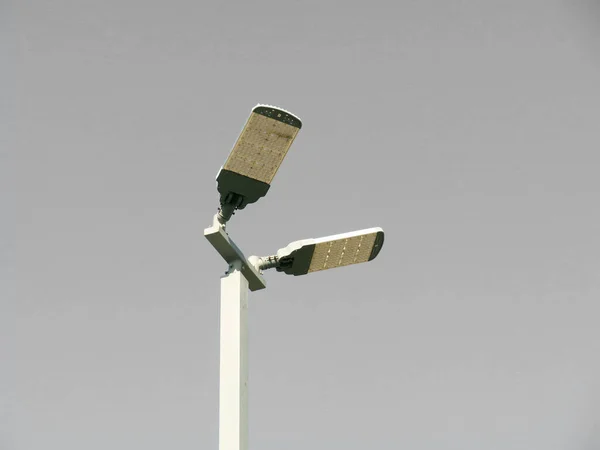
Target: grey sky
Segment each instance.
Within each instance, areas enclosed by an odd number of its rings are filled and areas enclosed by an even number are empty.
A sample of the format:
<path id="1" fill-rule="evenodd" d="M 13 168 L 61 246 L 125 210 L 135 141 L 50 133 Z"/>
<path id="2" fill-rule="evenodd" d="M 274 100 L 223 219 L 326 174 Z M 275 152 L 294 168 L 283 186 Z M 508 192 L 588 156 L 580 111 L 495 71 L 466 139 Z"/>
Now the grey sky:
<path id="1" fill-rule="evenodd" d="M 214 178 L 255 104 L 268 102 L 301 116 L 304 125 L 266 197 L 235 216 L 228 230 L 247 254 L 270 254 L 292 241 L 381 225 L 387 233 L 383 251 L 373 263 L 295 278 L 267 272 L 268 288 L 250 297 L 250 449 L 274 449 L 589 450 L 600 448 L 600 175 L 600 36 L 598 3 L 544 1 L 399 1 L 393 2 L 251 1 L 20 1 L 18 15 L 17 325 L 16 342 L 17 392 L 14 433 L 3 438 L 11 450 L 217 449 L 219 279 L 226 267 L 201 235 L 217 208 Z"/>
<path id="2" fill-rule="evenodd" d="M 14 152 L 15 144 L 15 77 L 16 47 L 14 16 L 12 5 L 0 2 L 0 59 L 3 63 L 0 72 L 0 448 L 5 448 L 9 441 L 9 435 L 14 428 L 14 409 L 15 391 L 14 384 L 15 330 L 15 182 Z"/>

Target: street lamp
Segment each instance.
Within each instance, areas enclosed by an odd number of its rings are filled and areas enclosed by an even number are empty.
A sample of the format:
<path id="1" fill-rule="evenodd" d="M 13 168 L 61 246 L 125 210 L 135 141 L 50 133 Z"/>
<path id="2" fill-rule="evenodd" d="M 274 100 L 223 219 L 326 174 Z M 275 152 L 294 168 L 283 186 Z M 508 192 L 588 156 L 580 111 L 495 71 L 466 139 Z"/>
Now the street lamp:
<path id="1" fill-rule="evenodd" d="M 226 225 L 235 211 L 255 202 L 266 194 L 277 171 L 302 125 L 300 119 L 288 112 L 272 106 L 259 105 L 254 108 L 233 149 L 217 176 L 217 189 L 220 194 L 220 208 L 214 217 L 212 226 L 204 230 L 204 235 L 229 265 L 229 269 L 221 279 L 220 340 L 219 446 L 219 450 L 247 450 L 248 426 L 248 367 L 247 328 L 248 290 L 255 291 L 266 287 L 262 271 L 273 268 L 280 272 L 297 276 L 328 269 L 370 261 L 380 253 L 385 234 L 381 228 L 373 228 L 315 239 L 306 239 L 293 242 L 273 255 L 264 257 L 252 256 L 247 259 L 226 232 Z"/>
<path id="2" fill-rule="evenodd" d="M 253 110 L 226 162 L 217 175 L 217 190 L 221 194 L 220 201 L 219 220 L 223 224 L 229 220 L 235 209 L 243 209 L 247 204 L 255 202 L 266 194 L 277 171 L 302 125 L 300 120 L 289 112 L 273 107 L 265 105 L 257 105 Z"/>

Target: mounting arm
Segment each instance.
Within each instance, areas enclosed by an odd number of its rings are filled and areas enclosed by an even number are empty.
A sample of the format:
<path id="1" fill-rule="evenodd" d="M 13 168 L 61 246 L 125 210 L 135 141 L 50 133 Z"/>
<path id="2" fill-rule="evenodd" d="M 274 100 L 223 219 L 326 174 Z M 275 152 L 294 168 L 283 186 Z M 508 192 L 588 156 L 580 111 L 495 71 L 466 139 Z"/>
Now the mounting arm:
<path id="1" fill-rule="evenodd" d="M 238 262 L 241 266 L 240 270 L 243 275 L 248 281 L 250 290 L 254 291 L 266 288 L 266 282 L 258 269 L 254 266 L 252 262 L 248 261 L 242 252 L 226 233 L 224 224 L 220 220 L 218 213 L 214 217 L 212 226 L 204 230 L 204 235 L 217 251 L 230 266 Z"/>
<path id="2" fill-rule="evenodd" d="M 278 255 L 272 255 L 270 256 L 261 257 L 255 256 L 249 256 L 248 261 L 262 273 L 262 271 L 267 269 L 279 267 L 280 263 Z"/>

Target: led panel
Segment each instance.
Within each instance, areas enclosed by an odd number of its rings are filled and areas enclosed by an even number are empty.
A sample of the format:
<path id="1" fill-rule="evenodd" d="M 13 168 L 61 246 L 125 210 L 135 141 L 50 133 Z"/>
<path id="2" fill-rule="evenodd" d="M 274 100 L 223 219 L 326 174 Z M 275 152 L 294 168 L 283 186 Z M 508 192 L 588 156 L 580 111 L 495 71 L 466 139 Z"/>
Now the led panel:
<path id="1" fill-rule="evenodd" d="M 309 268 L 308 273 L 358 263 L 367 262 L 370 258 L 377 235 L 377 231 L 367 233 L 358 235 L 350 235 L 346 237 L 339 237 L 333 240 L 326 238 L 315 240 L 323 242 L 315 242 L 315 248 Z"/>
<path id="2" fill-rule="evenodd" d="M 261 105 L 257 105 L 251 114 L 225 164 L 223 169 L 270 185 L 276 173 L 301 127 L 301 121 L 290 113 L 277 108 Z"/>
<path id="3" fill-rule="evenodd" d="M 382 248 L 385 234 L 381 228 L 371 228 L 363 230 L 316 239 L 309 239 L 293 242 L 286 247 L 279 250 L 277 254 L 280 264 L 277 270 L 294 275 L 302 275 L 308 273 L 370 261 L 376 257 Z"/>

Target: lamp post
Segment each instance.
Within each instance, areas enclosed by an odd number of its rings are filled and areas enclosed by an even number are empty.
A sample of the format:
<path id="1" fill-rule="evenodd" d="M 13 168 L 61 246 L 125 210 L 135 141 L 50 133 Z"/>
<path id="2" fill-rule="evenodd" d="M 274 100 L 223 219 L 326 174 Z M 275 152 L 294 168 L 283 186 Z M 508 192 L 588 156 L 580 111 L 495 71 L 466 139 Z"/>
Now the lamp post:
<path id="1" fill-rule="evenodd" d="M 293 242 L 270 256 L 246 258 L 226 232 L 226 225 L 234 213 L 255 202 L 266 194 L 277 171 L 302 125 L 300 119 L 285 110 L 267 105 L 257 105 L 253 110 L 234 147 L 217 176 L 217 189 L 220 194 L 220 208 L 214 217 L 212 226 L 204 230 L 204 235 L 228 264 L 228 270 L 221 279 L 220 320 L 220 376 L 219 399 L 219 450 L 247 450 L 248 434 L 248 358 L 247 333 L 248 290 L 255 291 L 267 287 L 262 271 L 273 268 L 280 272 L 297 276 L 317 271 L 370 261 L 377 256 L 383 244 L 384 234 L 382 228 L 373 228 L 316 239 L 307 239 Z"/>

